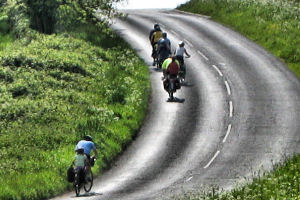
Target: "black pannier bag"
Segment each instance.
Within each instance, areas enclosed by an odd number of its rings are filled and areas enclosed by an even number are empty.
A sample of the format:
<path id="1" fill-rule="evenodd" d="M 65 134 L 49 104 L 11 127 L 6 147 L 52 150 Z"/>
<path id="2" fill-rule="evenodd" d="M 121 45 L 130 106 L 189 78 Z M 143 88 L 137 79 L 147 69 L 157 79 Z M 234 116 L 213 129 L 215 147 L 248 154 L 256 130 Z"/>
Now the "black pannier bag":
<path id="1" fill-rule="evenodd" d="M 75 171 L 72 165 L 68 168 L 67 173 L 67 178 L 68 182 L 74 182 L 75 176 Z"/>

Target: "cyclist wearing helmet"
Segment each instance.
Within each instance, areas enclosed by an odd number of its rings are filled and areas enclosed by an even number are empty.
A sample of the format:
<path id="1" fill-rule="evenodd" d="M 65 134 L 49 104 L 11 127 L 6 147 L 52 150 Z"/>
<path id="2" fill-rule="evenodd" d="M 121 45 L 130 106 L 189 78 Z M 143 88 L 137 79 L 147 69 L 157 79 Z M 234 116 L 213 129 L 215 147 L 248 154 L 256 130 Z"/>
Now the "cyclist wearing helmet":
<path id="1" fill-rule="evenodd" d="M 83 168 L 90 163 L 88 163 L 88 159 L 87 157 L 84 153 L 84 149 L 82 148 L 80 148 L 76 150 L 77 153 L 73 162 L 75 166 L 75 170 L 79 171 L 80 170 L 85 169 Z"/>
<path id="2" fill-rule="evenodd" d="M 187 52 L 185 47 L 183 46 L 185 45 L 183 41 L 180 41 L 178 45 L 179 45 L 176 49 L 174 55 L 175 53 L 175 57 L 176 56 L 178 61 L 180 62 L 181 66 L 184 64 L 184 54 L 186 54 L 188 58 L 189 56 L 190 58 L 190 54 L 187 53 L 189 52 Z"/>
<path id="3" fill-rule="evenodd" d="M 158 30 L 159 26 L 159 24 L 157 23 L 155 24 L 154 25 L 154 29 L 151 30 L 149 35 L 149 39 L 152 45 L 152 43 L 151 41 L 153 33 L 157 30 Z"/>
<path id="4" fill-rule="evenodd" d="M 158 42 L 158 48 L 159 62 L 160 68 L 161 66 L 165 59 L 166 59 L 170 56 L 171 52 L 171 43 L 169 39 L 167 37 L 167 33 L 165 32 L 164 31 L 163 36 Z"/>
<path id="5" fill-rule="evenodd" d="M 173 57 L 170 57 L 164 60 L 163 65 L 162 63 L 163 76 L 162 78 L 163 80 L 166 79 L 167 71 L 168 68 L 171 63 L 172 63 L 174 55 Z M 180 65 L 180 64 L 176 58 L 175 62 L 176 62 L 179 67 Z"/>
<path id="6" fill-rule="evenodd" d="M 93 138 L 90 136 L 88 135 L 83 137 L 83 140 L 79 141 L 76 146 L 75 149 L 75 150 L 77 153 L 79 149 L 83 149 L 84 154 L 85 154 L 89 161 L 90 164 L 91 160 L 91 152 L 92 150 L 96 159 L 98 155 L 95 144 L 93 142 Z M 91 174 L 89 173 L 88 172 L 91 170 L 90 165 L 87 165 L 86 171 L 87 170 L 87 174 Z"/>
<path id="7" fill-rule="evenodd" d="M 154 61 L 153 62 L 153 66 L 155 65 L 157 57 L 157 44 L 159 40 L 160 40 L 162 36 L 162 32 L 159 25 L 157 24 L 155 24 L 154 27 L 153 31 L 152 29 L 149 35 L 149 39 L 151 43 L 152 47 L 152 52 L 151 56 L 152 56 Z"/>
<path id="8" fill-rule="evenodd" d="M 162 32 L 159 25 L 157 23 L 155 27 L 150 33 L 149 38 L 152 46 L 154 46 L 159 40 L 162 36 Z"/>
<path id="9" fill-rule="evenodd" d="M 186 80 L 185 79 L 186 73 L 186 66 L 184 64 L 184 55 L 185 53 L 188 58 L 190 57 L 190 56 L 184 46 L 184 42 L 182 41 L 180 41 L 178 45 L 179 45 L 176 49 L 174 53 L 176 57 L 180 64 L 180 70 L 181 74 L 180 76 L 182 81 Z"/>
<path id="10" fill-rule="evenodd" d="M 161 50 L 163 49 L 168 51 L 170 55 L 171 51 L 171 43 L 169 39 L 167 37 L 167 33 L 165 32 L 162 33 L 162 37 L 158 42 L 158 46 L 160 51 Z"/>
<path id="11" fill-rule="evenodd" d="M 90 159 L 90 155 L 92 150 L 97 158 L 98 153 L 96 149 L 96 147 L 94 143 L 93 142 L 93 138 L 90 136 L 88 135 L 83 137 L 83 140 L 82 140 L 78 142 L 75 148 L 75 152 L 76 151 L 81 148 L 85 149 L 84 150 L 84 154 L 89 158 L 87 159 Z"/>

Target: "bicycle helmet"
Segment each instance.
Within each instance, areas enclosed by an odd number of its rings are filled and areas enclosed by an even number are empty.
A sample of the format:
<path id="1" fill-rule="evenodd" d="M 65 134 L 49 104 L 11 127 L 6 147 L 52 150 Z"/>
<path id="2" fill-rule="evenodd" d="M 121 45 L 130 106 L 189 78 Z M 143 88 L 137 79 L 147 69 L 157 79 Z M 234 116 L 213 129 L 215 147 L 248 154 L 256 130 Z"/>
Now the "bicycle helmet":
<path id="1" fill-rule="evenodd" d="M 163 38 L 166 38 L 167 37 L 167 33 L 165 32 L 163 32 L 162 35 Z"/>
<path id="2" fill-rule="evenodd" d="M 159 28 L 160 27 L 158 23 L 155 23 L 154 25 L 154 29 Z"/>
<path id="3" fill-rule="evenodd" d="M 85 135 L 83 139 L 87 141 L 93 141 L 93 140 L 92 136 L 88 135 L 86 135 L 86 137 Z"/>
<path id="4" fill-rule="evenodd" d="M 84 148 L 81 147 L 77 149 L 76 152 L 79 154 L 84 154 Z"/>
<path id="5" fill-rule="evenodd" d="M 183 47 L 184 46 L 184 42 L 182 41 L 181 41 L 177 44 L 179 44 L 179 46 Z"/>

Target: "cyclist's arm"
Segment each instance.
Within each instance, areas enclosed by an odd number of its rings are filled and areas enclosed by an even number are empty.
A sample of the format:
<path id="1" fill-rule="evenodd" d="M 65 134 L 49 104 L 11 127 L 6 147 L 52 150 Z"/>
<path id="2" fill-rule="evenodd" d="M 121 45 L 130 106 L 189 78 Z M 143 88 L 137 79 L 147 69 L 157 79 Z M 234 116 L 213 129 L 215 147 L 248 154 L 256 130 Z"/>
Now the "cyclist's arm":
<path id="1" fill-rule="evenodd" d="M 184 49 L 185 54 L 189 57 L 190 57 L 190 53 L 189 55 L 188 52 L 185 50 L 187 49 Z"/>

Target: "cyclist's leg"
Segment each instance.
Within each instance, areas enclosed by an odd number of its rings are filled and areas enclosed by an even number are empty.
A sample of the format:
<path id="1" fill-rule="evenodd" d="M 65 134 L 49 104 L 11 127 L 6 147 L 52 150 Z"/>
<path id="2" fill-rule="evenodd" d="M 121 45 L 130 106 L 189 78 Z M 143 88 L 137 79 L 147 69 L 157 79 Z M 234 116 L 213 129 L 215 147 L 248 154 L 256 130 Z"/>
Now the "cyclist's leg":
<path id="1" fill-rule="evenodd" d="M 88 164 L 85 168 L 85 173 L 86 177 L 85 175 L 85 180 L 89 181 L 91 179 L 90 175 L 91 177 L 90 173 L 91 175 L 90 171 L 91 173 L 91 166 Z M 91 161 L 91 156 L 87 154 L 86 155 L 88 159 L 88 162 L 90 163 Z"/>

